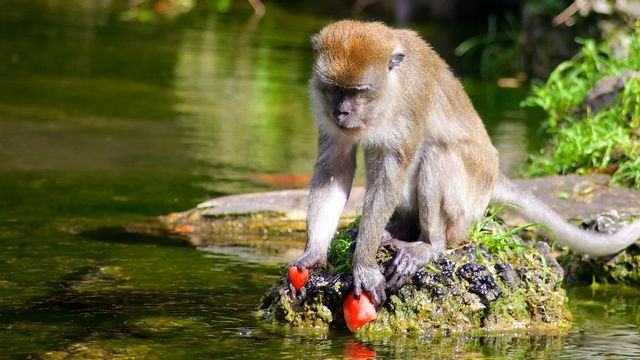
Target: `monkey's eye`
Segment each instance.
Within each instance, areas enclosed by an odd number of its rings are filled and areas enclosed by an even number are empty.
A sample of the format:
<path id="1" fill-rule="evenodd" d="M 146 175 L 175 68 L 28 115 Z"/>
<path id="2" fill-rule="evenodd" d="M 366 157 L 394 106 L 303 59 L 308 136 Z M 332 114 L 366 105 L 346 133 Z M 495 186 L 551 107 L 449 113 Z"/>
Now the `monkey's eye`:
<path id="1" fill-rule="evenodd" d="M 324 82 L 320 85 L 321 90 L 327 93 L 335 93 L 339 91 L 340 89 L 339 87 L 333 84 Z"/>
<path id="2" fill-rule="evenodd" d="M 393 53 L 389 61 L 389 65 L 388 66 L 389 70 L 391 70 L 396 67 L 400 65 L 400 64 L 403 60 L 405 58 L 405 54 L 403 53 Z"/>

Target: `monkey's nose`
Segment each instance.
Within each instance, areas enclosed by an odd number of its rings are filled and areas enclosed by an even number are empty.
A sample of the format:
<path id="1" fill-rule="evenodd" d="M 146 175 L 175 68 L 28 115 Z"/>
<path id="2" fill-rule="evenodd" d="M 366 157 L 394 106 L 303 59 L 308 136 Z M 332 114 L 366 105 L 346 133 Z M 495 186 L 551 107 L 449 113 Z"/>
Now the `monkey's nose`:
<path id="1" fill-rule="evenodd" d="M 339 122 L 341 122 L 345 121 L 348 116 L 351 113 L 347 111 L 335 110 L 333 114 L 335 119 Z"/>

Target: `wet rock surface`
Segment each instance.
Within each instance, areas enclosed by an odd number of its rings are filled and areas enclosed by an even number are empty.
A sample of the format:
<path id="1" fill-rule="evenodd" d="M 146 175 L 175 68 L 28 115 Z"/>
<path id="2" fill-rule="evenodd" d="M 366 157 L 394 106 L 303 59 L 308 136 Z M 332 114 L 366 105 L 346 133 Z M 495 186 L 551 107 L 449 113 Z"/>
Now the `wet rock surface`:
<path id="1" fill-rule="evenodd" d="M 228 245 L 267 246 L 276 250 L 293 247 L 302 248 L 304 239 L 305 221 L 308 203 L 308 189 L 300 189 L 228 196 L 207 201 L 192 209 L 159 217 L 159 222 L 151 226 L 140 225 L 138 231 L 157 233 L 181 238 L 196 246 L 211 245 Z M 513 181 L 523 189 L 529 191 L 546 203 L 566 219 L 580 221 L 591 218 L 600 213 L 615 209 L 624 214 L 640 213 L 640 192 L 616 186 L 609 186 L 609 177 L 605 175 L 570 175 L 518 180 Z M 354 219 L 361 206 L 365 190 L 361 187 L 354 187 L 342 216 L 343 225 Z M 527 223 L 516 212 L 507 210 L 500 215 L 506 223 L 513 225 Z"/>
<path id="2" fill-rule="evenodd" d="M 563 330 L 569 327 L 570 315 L 567 309 L 567 298 L 561 286 L 563 275 L 562 268 L 554 261 L 547 244 L 526 245 L 519 252 L 492 254 L 485 248 L 469 244 L 447 252 L 432 264 L 419 271 L 408 284 L 395 293 L 390 293 L 387 301 L 378 311 L 377 319 L 357 330 L 358 334 L 368 337 L 384 336 L 394 334 L 422 334 L 426 335 L 477 334 L 508 331 Z M 312 272 L 302 292 L 294 298 L 288 290 L 286 270 L 280 279 L 263 297 L 258 315 L 261 319 L 298 328 L 313 328 L 325 331 L 332 329 L 346 329 L 341 305 L 353 287 L 350 274 L 334 274 L 324 268 Z M 392 249 L 384 249 L 379 252 L 378 261 L 382 267 L 386 266 L 394 256 Z"/>

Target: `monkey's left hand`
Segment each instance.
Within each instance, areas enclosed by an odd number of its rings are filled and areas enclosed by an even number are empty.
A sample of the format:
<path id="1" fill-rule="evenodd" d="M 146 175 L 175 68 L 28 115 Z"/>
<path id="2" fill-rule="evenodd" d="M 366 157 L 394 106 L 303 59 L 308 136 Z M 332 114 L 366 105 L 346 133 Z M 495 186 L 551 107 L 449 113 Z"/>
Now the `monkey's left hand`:
<path id="1" fill-rule="evenodd" d="M 386 300 L 385 285 L 385 278 L 381 272 L 377 265 L 373 267 L 361 266 L 354 266 L 353 270 L 354 284 L 354 294 L 358 299 L 362 292 L 367 290 L 373 299 L 376 306 L 377 307 L 381 306 Z"/>

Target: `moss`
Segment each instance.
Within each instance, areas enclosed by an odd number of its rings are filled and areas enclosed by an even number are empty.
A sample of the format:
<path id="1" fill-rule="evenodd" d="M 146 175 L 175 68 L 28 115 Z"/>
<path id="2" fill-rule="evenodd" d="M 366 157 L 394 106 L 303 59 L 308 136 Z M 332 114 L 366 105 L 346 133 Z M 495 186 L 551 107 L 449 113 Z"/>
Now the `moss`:
<path id="1" fill-rule="evenodd" d="M 328 254 L 328 261 L 334 273 L 344 273 L 351 272 L 352 268 L 352 245 L 354 240 L 356 239 L 360 220 L 359 215 L 354 221 L 343 228 L 334 236 L 330 243 Z"/>

